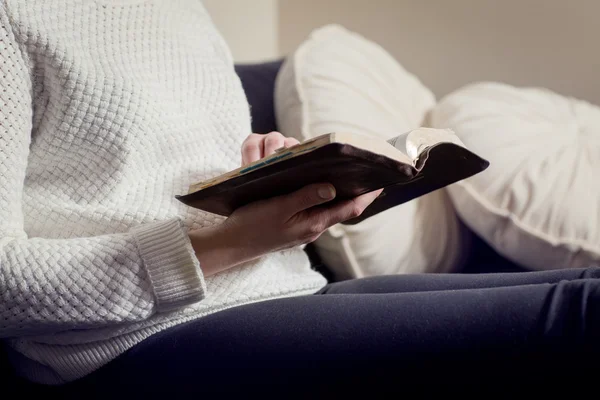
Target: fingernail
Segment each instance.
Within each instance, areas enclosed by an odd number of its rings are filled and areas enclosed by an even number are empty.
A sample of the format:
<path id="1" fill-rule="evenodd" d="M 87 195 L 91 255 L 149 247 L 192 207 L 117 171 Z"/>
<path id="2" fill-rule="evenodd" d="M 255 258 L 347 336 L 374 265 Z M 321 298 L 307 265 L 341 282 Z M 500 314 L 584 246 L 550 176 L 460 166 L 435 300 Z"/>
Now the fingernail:
<path id="1" fill-rule="evenodd" d="M 329 186 L 323 186 L 318 189 L 318 195 L 323 199 L 327 199 L 325 200 L 331 199 L 335 197 L 335 190 L 333 186 L 327 185 Z"/>

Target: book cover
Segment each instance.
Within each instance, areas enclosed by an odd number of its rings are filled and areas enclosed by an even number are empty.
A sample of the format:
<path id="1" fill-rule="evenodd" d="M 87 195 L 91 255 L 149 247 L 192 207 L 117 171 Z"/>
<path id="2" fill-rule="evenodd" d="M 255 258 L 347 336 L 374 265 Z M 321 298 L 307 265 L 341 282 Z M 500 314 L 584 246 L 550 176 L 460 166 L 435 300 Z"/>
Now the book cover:
<path id="1" fill-rule="evenodd" d="M 384 188 L 384 192 L 358 217 L 344 223 L 355 224 L 380 212 L 481 172 L 488 167 L 489 162 L 467 149 L 452 132 L 422 128 L 396 137 L 387 142 L 355 137 L 351 135 L 323 135 L 221 176 L 191 186 L 189 193 L 177 196 L 178 200 L 189 206 L 227 217 L 236 209 L 251 202 L 292 192 L 312 183 L 331 183 L 336 189 L 336 201 L 346 200 L 377 189 Z"/>

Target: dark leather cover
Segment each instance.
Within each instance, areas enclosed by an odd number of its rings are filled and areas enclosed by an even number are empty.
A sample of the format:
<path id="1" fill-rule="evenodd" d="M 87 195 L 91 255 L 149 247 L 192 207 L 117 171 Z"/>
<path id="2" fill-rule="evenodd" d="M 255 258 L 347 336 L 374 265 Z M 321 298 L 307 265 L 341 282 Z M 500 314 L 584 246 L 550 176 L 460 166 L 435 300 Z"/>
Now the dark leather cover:
<path id="1" fill-rule="evenodd" d="M 329 182 L 335 186 L 337 194 L 336 201 L 347 199 L 381 188 L 386 188 L 381 196 L 364 211 L 363 215 L 345 223 L 350 224 L 359 222 L 386 209 L 405 202 L 449 184 L 473 175 L 487 168 L 489 163 L 475 154 L 459 146 L 449 143 L 438 144 L 423 152 L 415 167 L 347 144 L 332 143 L 308 153 L 261 168 L 205 189 L 190 194 L 177 196 L 178 200 L 189 206 L 228 217 L 236 208 L 257 200 L 290 193 L 312 183 Z"/>
<path id="2" fill-rule="evenodd" d="M 489 166 L 489 162 L 460 146 L 450 143 L 440 143 L 425 150 L 420 156 L 416 166 L 418 172 L 413 179 L 406 181 L 402 180 L 385 188 L 381 195 L 358 217 L 343 223 L 350 225 L 355 224 L 387 209 L 406 202 L 476 174 L 484 170 Z"/>

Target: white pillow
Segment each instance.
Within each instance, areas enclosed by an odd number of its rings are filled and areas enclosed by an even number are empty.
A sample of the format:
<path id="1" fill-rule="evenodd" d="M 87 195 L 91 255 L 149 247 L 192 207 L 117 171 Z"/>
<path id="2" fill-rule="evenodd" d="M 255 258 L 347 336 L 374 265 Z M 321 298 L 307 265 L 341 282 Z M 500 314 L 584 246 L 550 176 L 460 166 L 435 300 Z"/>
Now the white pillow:
<path id="1" fill-rule="evenodd" d="M 449 192 L 457 210 L 464 221 L 502 255 L 527 268 L 536 270 L 600 265 L 600 108 L 580 100 L 561 96 L 548 90 L 533 88 L 518 88 L 496 83 L 478 83 L 463 88 L 445 97 L 432 112 L 430 121 L 433 126 L 453 128 L 468 147 L 491 162 L 490 167 L 484 172 L 450 187 Z"/>
<path id="2" fill-rule="evenodd" d="M 295 137 L 302 141 L 327 132 L 344 131 L 387 139 L 421 126 L 425 115 L 435 104 L 435 97 L 415 76 L 408 72 L 380 46 L 338 25 L 330 25 L 314 31 L 284 63 L 276 81 L 275 106 L 279 129 L 286 135 Z M 334 273 L 337 279 L 396 273 L 452 271 L 459 267 L 462 254 L 463 230 L 445 192 L 437 191 L 422 198 L 388 210 L 353 226 L 336 225 L 316 241 L 317 252 Z"/>

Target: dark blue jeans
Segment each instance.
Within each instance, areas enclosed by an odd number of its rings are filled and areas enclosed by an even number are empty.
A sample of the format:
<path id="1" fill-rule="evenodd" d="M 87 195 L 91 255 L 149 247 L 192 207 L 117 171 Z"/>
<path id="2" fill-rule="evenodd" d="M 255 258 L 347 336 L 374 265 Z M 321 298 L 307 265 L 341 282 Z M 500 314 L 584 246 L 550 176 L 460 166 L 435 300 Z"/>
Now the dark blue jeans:
<path id="1" fill-rule="evenodd" d="M 308 394 L 351 392 L 366 389 L 371 393 L 387 390 L 401 394 L 414 387 L 424 392 L 440 385 L 473 385 L 489 383 L 503 389 L 516 382 L 534 384 L 538 377 L 547 389 L 571 376 L 580 382 L 588 372 L 586 362 L 599 365 L 600 311 L 600 268 L 523 273 L 490 274 L 412 275 L 386 276 L 339 282 L 329 285 L 316 295 L 274 300 L 232 308 L 159 333 L 141 343 L 98 371 L 75 383 L 60 389 L 74 392 L 101 393 L 128 390 L 135 394 L 182 394 L 198 396 L 208 393 L 264 393 L 265 389 Z"/>

